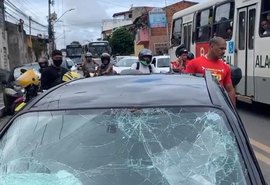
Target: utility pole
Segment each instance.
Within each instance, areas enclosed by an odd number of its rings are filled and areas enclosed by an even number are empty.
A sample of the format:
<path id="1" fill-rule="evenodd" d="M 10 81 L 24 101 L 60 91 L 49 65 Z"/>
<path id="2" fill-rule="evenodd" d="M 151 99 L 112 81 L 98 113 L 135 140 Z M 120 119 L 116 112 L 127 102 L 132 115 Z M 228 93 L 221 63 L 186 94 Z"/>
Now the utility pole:
<path id="1" fill-rule="evenodd" d="M 31 24 L 32 20 L 31 22 L 31 16 L 29 16 L 29 31 L 30 43 L 32 41 L 31 34 Z"/>
<path id="2" fill-rule="evenodd" d="M 49 55 L 51 55 L 53 47 L 52 44 L 52 26 L 51 11 L 51 2 L 52 4 L 51 0 L 48 0 L 48 38 L 49 42 L 48 44 L 49 50 L 48 48 Z"/>
<path id="3" fill-rule="evenodd" d="M 165 12 L 167 21 L 166 25 L 167 39 L 167 48 L 169 48 L 170 42 L 169 26 L 168 16 L 167 9 L 167 0 L 165 0 Z"/>

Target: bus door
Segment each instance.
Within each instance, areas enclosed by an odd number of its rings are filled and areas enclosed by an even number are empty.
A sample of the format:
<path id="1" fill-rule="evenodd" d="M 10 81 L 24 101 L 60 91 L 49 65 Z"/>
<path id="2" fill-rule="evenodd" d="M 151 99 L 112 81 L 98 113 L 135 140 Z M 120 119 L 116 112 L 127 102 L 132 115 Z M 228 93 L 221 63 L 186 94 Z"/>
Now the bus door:
<path id="1" fill-rule="evenodd" d="M 191 49 L 191 43 L 192 27 L 192 22 L 188 22 L 190 23 L 184 23 L 183 26 L 183 34 L 184 44 L 187 50 L 190 51 Z"/>
<path id="2" fill-rule="evenodd" d="M 255 59 L 254 46 L 255 29 L 256 11 L 256 5 L 252 5 L 254 6 L 250 6 L 238 9 L 237 14 L 237 46 L 236 55 L 237 63 L 236 61 L 237 66 L 241 68 L 243 77 L 241 81 L 237 87 L 237 91 L 241 94 L 247 96 L 253 97 L 255 94 L 255 87 L 254 89 L 255 83 L 255 76 L 254 78 L 255 70 L 255 64 L 254 57 Z"/>

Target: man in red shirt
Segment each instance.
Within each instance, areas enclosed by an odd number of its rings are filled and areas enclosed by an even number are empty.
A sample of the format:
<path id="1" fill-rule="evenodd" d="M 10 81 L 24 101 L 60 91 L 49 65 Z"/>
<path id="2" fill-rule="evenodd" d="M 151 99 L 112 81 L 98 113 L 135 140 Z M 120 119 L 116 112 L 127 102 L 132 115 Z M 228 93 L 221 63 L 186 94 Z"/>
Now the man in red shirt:
<path id="1" fill-rule="evenodd" d="M 235 90 L 232 83 L 231 76 L 231 71 L 229 66 L 224 62 L 223 57 L 225 53 L 226 49 L 226 42 L 223 38 L 219 37 L 215 37 L 210 40 L 208 53 L 204 56 L 199 57 L 193 60 L 188 63 L 185 72 L 188 73 L 196 73 L 205 74 L 205 70 L 208 70 L 212 72 L 213 76 L 215 76 L 220 83 L 222 85 L 223 85 L 227 92 L 230 98 L 234 105 L 235 105 L 236 100 L 235 99 Z"/>

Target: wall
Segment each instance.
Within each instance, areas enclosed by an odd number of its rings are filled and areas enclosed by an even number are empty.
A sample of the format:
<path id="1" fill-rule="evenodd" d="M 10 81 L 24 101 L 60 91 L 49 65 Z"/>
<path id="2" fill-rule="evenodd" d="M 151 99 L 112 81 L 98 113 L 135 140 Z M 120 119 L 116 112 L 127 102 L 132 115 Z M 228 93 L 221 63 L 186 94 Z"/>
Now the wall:
<path id="1" fill-rule="evenodd" d="M 19 33 L 18 27 L 19 26 L 12 23 L 6 22 L 6 28 L 8 40 L 9 59 L 9 62 L 10 68 L 14 68 L 16 66 L 21 65 L 25 63 L 29 63 L 28 58 L 28 53 L 27 40 L 26 35 L 24 31 L 20 32 Z"/>
<path id="2" fill-rule="evenodd" d="M 0 2 L 0 69 L 9 70 L 10 70 L 8 55 L 9 57 L 9 54 L 7 39 L 7 34 L 5 30 L 4 10 L 4 1 L 2 0 Z"/>
<path id="3" fill-rule="evenodd" d="M 134 45 L 134 55 L 137 56 L 138 56 L 139 53 L 143 48 L 147 48 L 147 46 L 141 45 L 137 45 L 135 40 Z"/>
<path id="4" fill-rule="evenodd" d="M 181 1 L 183 2 L 179 2 L 166 7 L 165 6 L 165 10 L 167 15 L 168 24 L 169 28 L 169 32 L 171 30 L 172 22 L 172 20 L 173 14 L 181 10 L 185 9 L 189 7 L 197 4 L 196 2 L 188 1 Z"/>
<path id="5" fill-rule="evenodd" d="M 163 9 L 166 11 L 166 12 L 168 24 L 168 31 L 167 28 L 153 28 L 151 29 L 151 33 L 149 45 L 149 49 L 151 49 L 152 50 L 154 54 L 161 54 L 156 51 L 156 47 L 154 47 L 159 45 L 162 48 L 157 50 L 163 53 L 167 53 L 168 45 L 166 47 L 166 44 L 169 44 L 170 34 L 171 29 L 172 21 L 173 14 L 179 11 L 194 5 L 198 3 L 194 2 L 188 1 L 182 1 L 168 6 Z"/>
<path id="6" fill-rule="evenodd" d="M 112 30 L 119 27 L 130 25 L 132 25 L 132 20 L 130 19 L 110 19 L 106 20 L 103 20 L 102 25 L 102 32 Z"/>

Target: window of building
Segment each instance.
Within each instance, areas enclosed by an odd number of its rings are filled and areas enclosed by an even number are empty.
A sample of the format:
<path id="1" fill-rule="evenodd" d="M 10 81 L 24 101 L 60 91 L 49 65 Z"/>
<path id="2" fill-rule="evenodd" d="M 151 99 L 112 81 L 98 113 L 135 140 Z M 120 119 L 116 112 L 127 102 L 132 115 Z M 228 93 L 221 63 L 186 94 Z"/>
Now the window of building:
<path id="1" fill-rule="evenodd" d="M 200 12 L 197 13 L 196 18 L 196 41 L 199 42 L 204 42 L 209 41 L 211 34 L 213 18 L 213 10 L 211 7 L 210 9 L 204 10 Z"/>
<path id="2" fill-rule="evenodd" d="M 270 1 L 268 0 L 262 0 L 261 15 L 260 28 L 259 32 L 261 37 L 269 37 L 270 35 Z"/>
<path id="3" fill-rule="evenodd" d="M 221 5 L 216 7 L 215 12 L 215 16 L 213 26 L 213 36 L 217 36 L 222 37 L 227 40 L 229 40 L 232 38 L 233 28 L 234 7 L 234 3 L 232 2 L 230 3 L 223 4 Z"/>
<path id="4" fill-rule="evenodd" d="M 182 30 L 182 18 L 180 18 L 175 20 L 174 19 L 173 25 L 173 29 L 172 29 L 173 31 L 171 40 L 171 44 L 174 46 L 180 45 L 181 44 Z"/>

